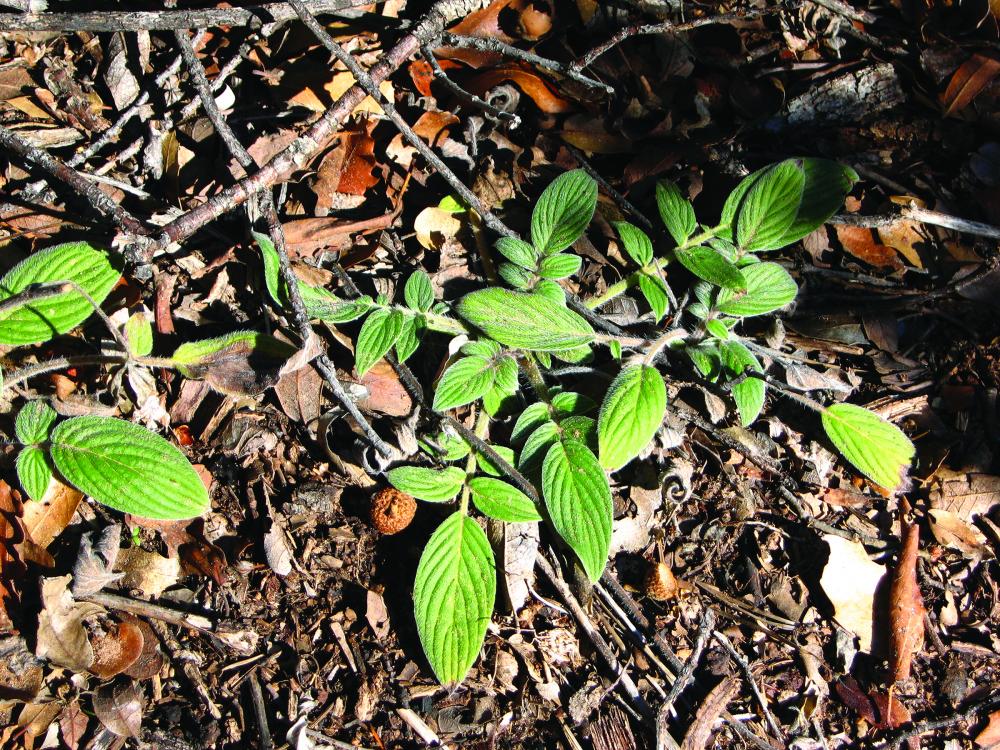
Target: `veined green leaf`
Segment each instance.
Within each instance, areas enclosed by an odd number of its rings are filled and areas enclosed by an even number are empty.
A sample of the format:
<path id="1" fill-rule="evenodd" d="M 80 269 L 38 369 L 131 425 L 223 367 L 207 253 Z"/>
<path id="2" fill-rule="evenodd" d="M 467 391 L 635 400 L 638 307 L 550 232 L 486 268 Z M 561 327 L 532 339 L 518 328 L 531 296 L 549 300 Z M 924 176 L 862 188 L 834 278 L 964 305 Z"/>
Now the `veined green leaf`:
<path id="1" fill-rule="evenodd" d="M 734 386 L 731 392 L 739 413 L 742 426 L 747 427 L 758 417 L 763 407 L 765 395 L 765 382 L 757 378 L 749 377 L 742 382 Z M 723 367 L 734 377 L 741 375 L 747 367 L 759 372 L 764 372 L 761 364 L 750 350 L 741 341 L 729 340 L 721 344 L 720 351 Z"/>
<path id="2" fill-rule="evenodd" d="M 152 324 L 149 318 L 144 312 L 140 311 L 131 315 L 124 326 L 125 337 L 128 343 L 130 355 L 139 357 L 149 355 L 153 347 L 153 341 Z"/>
<path id="3" fill-rule="evenodd" d="M 472 448 L 459 436 L 442 430 L 434 439 L 425 441 L 418 439 L 418 443 L 423 450 L 430 455 L 446 462 L 453 462 L 468 456 Z"/>
<path id="4" fill-rule="evenodd" d="M 658 322 L 666 313 L 669 309 L 670 302 L 666 284 L 659 275 L 651 273 L 642 273 L 637 280 L 640 290 L 650 306 L 654 316 L 654 320 Z"/>
<path id="5" fill-rule="evenodd" d="M 457 467 L 447 467 L 441 470 L 414 466 L 404 466 L 389 470 L 386 475 L 388 480 L 396 489 L 428 502 L 447 502 L 456 497 L 466 481 L 466 472 Z"/>
<path id="6" fill-rule="evenodd" d="M 805 181 L 804 171 L 797 160 L 785 160 L 764 173 L 749 189 L 740 204 L 735 216 L 735 241 L 738 247 L 752 252 L 780 248 L 782 239 L 797 216 L 802 199 Z"/>
<path id="7" fill-rule="evenodd" d="M 705 321 L 705 329 L 710 335 L 721 340 L 727 340 L 730 336 L 730 330 L 724 323 L 722 320 L 716 318 Z"/>
<path id="8" fill-rule="evenodd" d="M 56 412 L 45 400 L 37 399 L 28 402 L 21 408 L 15 420 L 15 435 L 20 442 L 25 445 L 31 445 L 46 442 L 49 438 L 49 433 L 58 416 Z"/>
<path id="9" fill-rule="evenodd" d="M 668 181 L 662 181 L 657 184 L 656 191 L 657 205 L 661 219 L 678 246 L 682 245 L 694 232 L 697 226 L 696 216 L 692 204 L 685 198 L 676 184 Z"/>
<path id="10" fill-rule="evenodd" d="M 455 512 L 442 523 L 431 537 L 421 556 L 414 584 L 414 614 L 422 647 L 439 682 L 446 685 L 460 682 L 466 675 L 479 654 L 495 602 L 496 576 L 494 556 L 487 537 L 477 523 L 460 512 Z"/>
<path id="11" fill-rule="evenodd" d="M 843 206 L 846 197 L 859 177 L 853 169 L 834 161 L 818 158 L 805 158 L 800 160 L 805 178 L 802 200 L 796 217 L 781 239 L 777 247 L 785 247 L 797 241 L 821 226 Z"/>
<path id="12" fill-rule="evenodd" d="M 607 562 L 610 546 L 612 522 L 612 500 L 607 478 L 596 457 L 584 444 L 568 440 L 555 442 L 547 451 L 542 470 L 542 487 L 545 504 L 555 529 L 576 553 L 591 581 L 595 582 L 599 580 Z"/>
<path id="13" fill-rule="evenodd" d="M 538 258 L 538 254 L 532 246 L 526 242 L 517 238 L 508 236 L 497 240 L 496 247 L 499 252 L 512 263 L 533 272 L 537 265 Z"/>
<path id="14" fill-rule="evenodd" d="M 72 485 L 98 502 L 120 511 L 151 519 L 178 520 L 196 517 L 206 512 L 210 504 L 207 491 L 200 477 L 180 450 L 160 436 L 138 425 L 118 419 L 93 416 L 82 416 L 69 419 L 56 426 L 51 435 L 51 456 L 56 469 Z"/>
<path id="15" fill-rule="evenodd" d="M 717 379 L 721 369 L 721 357 L 719 351 L 719 341 L 705 341 L 695 346 L 686 346 L 684 350 L 698 371 L 705 377 L 713 382 Z"/>
<path id="16" fill-rule="evenodd" d="M 482 397 L 494 384 L 496 376 L 496 369 L 493 361 L 479 356 L 469 356 L 456 361 L 446 369 L 438 383 L 432 407 L 435 411 L 443 411 L 470 403 Z"/>
<path id="17" fill-rule="evenodd" d="M 679 249 L 674 252 L 680 263 L 695 276 L 718 286 L 739 291 L 746 290 L 747 282 L 739 269 L 714 250 L 703 246 L 698 246 L 683 250 Z"/>
<path id="18" fill-rule="evenodd" d="M 498 288 L 489 288 L 468 294 L 456 304 L 456 312 L 463 318 L 484 332 L 491 338 L 507 346 L 532 351 L 549 352 L 575 348 L 591 343 L 595 337 L 594 331 L 584 318 L 546 297 Z"/>
<path id="19" fill-rule="evenodd" d="M 722 289 L 717 296 L 716 306 L 719 311 L 733 316 L 748 317 L 770 313 L 791 303 L 797 295 L 798 288 L 794 280 L 783 267 L 775 263 L 763 262 L 743 268 L 741 272 L 746 280 L 748 289 L 744 292 L 737 292 L 727 289 Z"/>
<path id="20" fill-rule="evenodd" d="M 503 262 L 498 265 L 498 272 L 501 278 L 509 284 L 517 289 L 526 290 L 530 289 L 532 284 L 536 277 L 534 272 L 511 263 Z"/>
<path id="21" fill-rule="evenodd" d="M 423 331 L 423 320 L 422 316 L 405 316 L 403 325 L 400 334 L 395 343 L 396 357 L 400 363 L 403 363 L 418 349 Z"/>
<path id="22" fill-rule="evenodd" d="M 500 477 L 504 476 L 506 472 L 490 457 L 484 453 L 477 450 L 475 454 L 478 470 L 493 477 Z M 513 450 L 505 446 L 493 445 L 492 448 L 494 452 L 508 464 L 512 467 L 516 466 L 516 455 Z"/>
<path id="23" fill-rule="evenodd" d="M 432 306 L 434 302 L 434 295 L 430 278 L 424 270 L 418 269 L 410 275 L 404 288 L 404 296 L 407 306 L 416 311 L 427 312 Z"/>
<path id="24" fill-rule="evenodd" d="M 501 353 L 502 349 L 497 342 L 486 339 L 476 340 L 470 341 L 462 345 L 460 352 L 467 356 L 477 356 L 488 359 L 492 359 Z"/>
<path id="25" fill-rule="evenodd" d="M 551 445 L 558 441 L 560 437 L 560 431 L 558 425 L 554 422 L 549 421 L 541 424 L 530 434 L 521 449 L 518 460 L 518 469 L 523 473 L 534 474 L 541 465 Z"/>
<path id="26" fill-rule="evenodd" d="M 401 334 L 404 322 L 404 316 L 401 311 L 387 308 L 378 308 L 368 315 L 358 335 L 355 352 L 355 368 L 359 376 L 363 375 L 390 350 Z"/>
<path id="27" fill-rule="evenodd" d="M 120 277 L 120 271 L 112 266 L 108 253 L 85 242 L 75 242 L 58 245 L 33 254 L 13 267 L 0 281 L 0 302 L 9 300 L 33 285 L 60 282 L 73 282 L 86 292 L 97 304 L 101 304 Z M 29 303 L 13 306 L 0 314 L 0 344 L 13 346 L 43 342 L 68 331 L 86 320 L 94 311 L 90 302 L 76 290 L 41 298 Z"/>
<path id="28" fill-rule="evenodd" d="M 564 307 L 566 306 L 566 299 L 565 292 L 561 286 L 556 282 L 548 279 L 540 279 L 535 285 L 532 293 L 546 298 L 554 303 Z"/>
<path id="29" fill-rule="evenodd" d="M 40 501 L 44 496 L 53 475 L 53 469 L 50 457 L 43 449 L 35 446 L 30 446 L 23 449 L 17 458 L 15 466 L 19 482 L 26 493 L 32 500 Z"/>
<path id="30" fill-rule="evenodd" d="M 603 402 L 598 419 L 599 452 L 601 465 L 609 471 L 616 471 L 637 456 L 653 438 L 662 423 L 666 410 L 667 395 L 663 378 L 655 368 L 647 365 L 632 365 L 622 370 L 612 383 Z"/>
<path id="31" fill-rule="evenodd" d="M 570 440 L 584 444 L 593 451 L 598 450 L 598 439 L 597 420 L 590 417 L 577 415 L 562 419 L 559 423 L 559 428 L 561 432 L 563 441 Z"/>
<path id="32" fill-rule="evenodd" d="M 473 502 L 479 510 L 489 517 L 506 522 L 529 522 L 542 520 L 532 500 L 520 490 L 501 480 L 488 477 L 476 477 L 469 482 Z"/>
<path id="33" fill-rule="evenodd" d="M 643 267 L 651 262 L 653 255 L 653 248 L 651 240 L 641 229 L 626 221 L 616 221 L 613 225 L 619 236 L 626 252 L 637 265 Z"/>
<path id="34" fill-rule="evenodd" d="M 540 254 L 547 255 L 558 252 L 570 246 L 581 236 L 592 219 L 596 206 L 598 190 L 597 183 L 581 169 L 566 172 L 555 179 L 542 193 L 533 211 L 531 223 L 531 234 L 533 245 Z"/>
<path id="35" fill-rule="evenodd" d="M 280 369 L 295 352 L 294 347 L 269 335 L 251 331 L 240 331 L 220 337 L 182 344 L 176 349 L 171 358 L 176 367 L 185 377 L 204 380 L 221 393 L 240 395 L 258 395 L 276 383 Z"/>
<path id="36" fill-rule="evenodd" d="M 570 277 L 578 272 L 582 264 L 582 260 L 581 256 L 564 253 L 556 253 L 542 258 L 539 265 L 539 275 L 548 280 L 556 280 Z"/>
<path id="37" fill-rule="evenodd" d="M 571 391 L 565 391 L 553 395 L 551 401 L 552 407 L 558 417 L 563 418 L 568 416 L 588 414 L 597 410 L 597 405 L 594 400 L 580 393 Z"/>
<path id="38" fill-rule="evenodd" d="M 547 403 L 541 402 L 535 402 L 524 409 L 518 417 L 511 434 L 511 443 L 518 444 L 525 440 L 532 432 L 544 423 L 552 420 Z"/>
<path id="39" fill-rule="evenodd" d="M 907 482 L 908 468 L 915 454 L 915 448 L 907 436 L 897 427 L 873 412 L 853 404 L 839 403 L 826 408 L 822 413 L 822 424 L 827 435 L 842 455 L 864 475 L 886 489 L 895 490 Z"/>

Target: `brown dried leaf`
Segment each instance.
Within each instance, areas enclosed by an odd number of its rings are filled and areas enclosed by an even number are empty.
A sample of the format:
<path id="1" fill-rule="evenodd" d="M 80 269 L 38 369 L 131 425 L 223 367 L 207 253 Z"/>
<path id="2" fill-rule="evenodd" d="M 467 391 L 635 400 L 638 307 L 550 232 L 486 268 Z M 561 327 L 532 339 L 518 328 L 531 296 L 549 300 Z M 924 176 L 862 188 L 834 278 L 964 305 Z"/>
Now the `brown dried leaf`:
<path id="1" fill-rule="evenodd" d="M 560 114 L 572 111 L 573 105 L 567 100 L 558 95 L 547 81 L 529 69 L 511 65 L 486 71 L 474 77 L 468 84 L 469 90 L 481 96 L 485 95 L 490 90 L 503 83 L 509 82 L 514 84 L 525 94 L 530 97 L 536 106 L 545 114 Z"/>
<path id="2" fill-rule="evenodd" d="M 42 663 L 27 648 L 24 639 L 19 635 L 0 636 L 0 710 L 4 710 L 6 701 L 33 701 L 42 687 L 43 677 Z"/>
<path id="3" fill-rule="evenodd" d="M 909 505 L 904 498 L 900 503 L 901 521 L 901 537 L 902 547 L 899 560 L 891 578 L 889 593 L 889 625 L 890 669 L 894 682 L 909 679 L 912 658 L 921 649 L 924 638 L 924 608 L 916 577 L 916 564 L 919 548 L 919 527 L 905 519 L 905 514 L 909 512 Z"/>
<path id="4" fill-rule="evenodd" d="M 136 682 L 130 680 L 102 686 L 94 694 L 94 710 L 97 717 L 111 732 L 123 737 L 138 737 L 145 705 L 145 700 L 141 690 Z"/>
<path id="5" fill-rule="evenodd" d="M 267 561 L 272 570 L 278 575 L 283 577 L 291 573 L 292 569 L 293 552 L 281 527 L 276 523 L 272 523 L 271 527 L 264 537 L 264 550 Z"/>
<path id="6" fill-rule="evenodd" d="M 1000 743 L 1000 710 L 992 712 L 989 716 L 987 724 L 975 737 L 974 741 L 979 747 L 988 748 Z"/>
<path id="7" fill-rule="evenodd" d="M 455 214 L 437 207 L 431 206 L 423 209 L 417 216 L 414 223 L 414 229 L 418 242 L 425 248 L 431 250 L 440 250 L 446 241 L 456 236 L 461 229 L 463 223 Z"/>
<path id="8" fill-rule="evenodd" d="M 26 569 L 19 550 L 25 539 L 21 518 L 23 511 L 23 506 L 19 499 L 13 494 L 9 485 L 0 479 L 0 634 L 14 630 L 12 615 L 18 611 L 20 585 Z"/>
<path id="9" fill-rule="evenodd" d="M 113 524 L 101 530 L 99 535 L 95 532 L 88 533 L 81 538 L 80 547 L 73 571 L 73 582 L 72 591 L 75 596 L 84 596 L 99 592 L 106 586 L 120 579 L 123 575 L 113 572 L 120 548 L 121 528 L 119 524 Z"/>
<path id="10" fill-rule="evenodd" d="M 76 750 L 86 732 L 89 725 L 89 717 L 82 709 L 78 700 L 73 700 L 64 709 L 59 719 L 61 738 L 68 750 Z"/>
<path id="11" fill-rule="evenodd" d="M 124 671 L 125 675 L 137 680 L 143 680 L 150 679 L 160 673 L 164 663 L 164 658 L 157 635 L 148 623 L 133 616 L 127 616 L 127 621 L 135 625 L 143 636 L 142 650 L 135 662 Z"/>
<path id="12" fill-rule="evenodd" d="M 323 383 L 322 376 L 312 367 L 306 367 L 284 374 L 275 385 L 275 393 L 283 410 L 288 417 L 294 421 L 308 425 L 318 418 L 321 412 L 321 395 Z"/>
<path id="13" fill-rule="evenodd" d="M 104 632 L 91 638 L 91 644 L 95 654 L 95 659 L 90 669 L 92 673 L 103 679 L 111 678 L 125 671 L 137 660 L 143 650 L 144 636 L 138 626 L 129 622 L 116 623 L 109 621 Z"/>
<path id="14" fill-rule="evenodd" d="M 146 596 L 155 598 L 161 595 L 166 588 L 175 584 L 180 573 L 180 566 L 178 558 L 168 558 L 156 553 L 135 547 L 122 550 L 115 569 L 123 573 L 121 584 L 130 589 L 138 589 Z"/>
<path id="15" fill-rule="evenodd" d="M 36 649 L 37 656 L 76 672 L 88 671 L 94 660 L 94 652 L 83 624 L 83 619 L 103 613 L 103 608 L 93 604 L 75 601 L 68 587 L 72 576 L 43 578 L 41 584 L 42 610 L 39 614 Z"/>
<path id="16" fill-rule="evenodd" d="M 43 702 L 25 704 L 18 716 L 17 725 L 23 733 L 21 737 L 21 745 L 29 749 L 34 747 L 36 739 L 45 736 L 52 722 L 57 718 L 61 710 L 60 703 L 53 701 L 41 701 Z M 4 739 L 0 734 L 0 740 Z"/>
<path id="17" fill-rule="evenodd" d="M 931 490 L 930 499 L 932 507 L 952 512 L 964 521 L 970 522 L 978 515 L 986 515 L 994 505 L 1000 503 L 1000 476 L 977 473 L 971 473 L 949 478 Z"/>
<path id="18" fill-rule="evenodd" d="M 971 559 L 981 559 L 988 551 L 986 537 L 977 529 L 964 521 L 955 513 L 939 509 L 931 509 L 928 513 L 931 530 L 938 543 L 958 550 Z"/>
<path id="19" fill-rule="evenodd" d="M 732 698 L 739 691 L 740 681 L 736 676 L 728 676 L 710 691 L 697 711 L 695 718 L 688 730 L 681 745 L 681 750 L 701 750 L 711 746 L 711 739 L 716 722 Z"/>
<path id="20" fill-rule="evenodd" d="M 370 413 L 377 413 L 395 417 L 404 417 L 410 414 L 413 408 L 412 399 L 391 365 L 383 359 L 377 363 L 360 378 L 360 382 L 368 394 L 364 398 L 358 399 L 357 404 L 361 410 Z"/>
<path id="21" fill-rule="evenodd" d="M 64 530 L 71 520 L 83 496 L 81 492 L 61 482 L 54 475 L 41 501 L 29 503 L 24 510 L 24 526 L 32 541 L 43 548 L 47 548 L 58 535 Z"/>
<path id="22" fill-rule="evenodd" d="M 981 54 L 977 53 L 963 63 L 953 75 L 941 99 L 945 110 L 944 115 L 949 116 L 967 107 L 983 89 L 987 87 L 1000 72 L 1000 60 Z"/>
<path id="23" fill-rule="evenodd" d="M 897 270 L 903 269 L 904 265 L 894 249 L 878 242 L 873 231 L 868 228 L 839 224 L 834 225 L 838 239 L 846 251 L 855 257 L 875 267 Z"/>

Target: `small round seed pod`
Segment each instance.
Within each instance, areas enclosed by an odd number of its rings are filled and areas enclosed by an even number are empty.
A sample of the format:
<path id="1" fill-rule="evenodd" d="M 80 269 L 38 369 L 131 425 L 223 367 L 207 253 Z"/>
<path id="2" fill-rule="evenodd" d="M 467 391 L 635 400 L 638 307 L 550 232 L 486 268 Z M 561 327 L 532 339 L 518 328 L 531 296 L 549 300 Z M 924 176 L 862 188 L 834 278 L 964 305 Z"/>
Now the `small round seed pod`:
<path id="1" fill-rule="evenodd" d="M 387 535 L 393 535 L 403 530 L 411 523 L 416 511 L 416 503 L 413 497 L 389 486 L 381 490 L 373 497 L 370 514 L 372 524 L 380 532 Z"/>
<path id="2" fill-rule="evenodd" d="M 651 566 L 646 576 L 644 589 L 647 595 L 651 598 L 658 601 L 665 601 L 677 597 L 680 586 L 678 581 L 668 566 L 661 562 Z"/>

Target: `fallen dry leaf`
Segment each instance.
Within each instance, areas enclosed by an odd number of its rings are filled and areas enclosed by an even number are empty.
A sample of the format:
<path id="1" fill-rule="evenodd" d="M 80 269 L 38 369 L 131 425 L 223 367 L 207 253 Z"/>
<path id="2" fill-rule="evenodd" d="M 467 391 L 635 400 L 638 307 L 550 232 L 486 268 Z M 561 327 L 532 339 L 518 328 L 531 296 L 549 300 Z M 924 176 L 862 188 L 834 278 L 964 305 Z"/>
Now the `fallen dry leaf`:
<path id="1" fill-rule="evenodd" d="M 94 662 L 94 652 L 83 624 L 84 619 L 103 613 L 104 609 L 95 604 L 75 601 L 68 587 L 73 576 L 43 578 L 41 584 L 42 609 L 40 613 L 36 642 L 36 655 L 75 672 L 87 671 Z"/>
<path id="2" fill-rule="evenodd" d="M 360 384 L 365 388 L 367 395 L 357 400 L 358 407 L 365 412 L 382 414 L 394 417 L 404 417 L 410 414 L 413 408 L 412 398 L 392 366 L 383 359 L 378 362 L 360 378 Z"/>
<path id="3" fill-rule="evenodd" d="M 701 750 L 711 746 L 711 739 L 716 723 L 720 716 L 726 709 L 729 701 L 736 695 L 740 687 L 740 679 L 732 675 L 725 678 L 709 692 L 698 709 L 681 745 L 681 750 Z"/>
<path id="4" fill-rule="evenodd" d="M 922 647 L 924 636 L 924 606 L 917 582 L 916 563 L 919 547 L 919 527 L 904 517 L 909 511 L 909 505 L 904 498 L 900 504 L 902 546 L 899 559 L 891 579 L 889 591 L 889 623 L 890 670 L 895 682 L 909 679 L 912 658 Z"/>
<path id="5" fill-rule="evenodd" d="M 122 573 L 121 585 L 127 588 L 139 590 L 146 596 L 154 598 L 160 596 L 165 589 L 175 584 L 180 574 L 180 564 L 178 558 L 169 558 L 137 547 L 133 547 L 120 551 L 115 569 Z"/>
<path id="6" fill-rule="evenodd" d="M 287 576 L 293 569 L 292 562 L 293 554 L 283 531 L 277 523 L 272 523 L 271 527 L 264 537 L 264 546 L 265 554 L 268 564 L 275 573 L 280 576 Z"/>
<path id="7" fill-rule="evenodd" d="M 63 483 L 54 475 L 41 501 L 29 503 L 24 510 L 24 526 L 32 541 L 43 548 L 47 548 L 58 535 L 64 530 L 71 520 L 83 496 L 79 491 Z"/>
<path id="8" fill-rule="evenodd" d="M 91 636 L 91 645 L 94 651 L 95 659 L 89 670 L 102 679 L 109 679 L 127 670 L 139 657 L 143 650 L 144 635 L 137 625 L 130 622 L 120 622 L 108 621 L 103 632 Z"/>
<path id="9" fill-rule="evenodd" d="M 574 109 L 571 103 L 557 94 L 547 81 L 529 69 L 516 66 L 505 66 L 486 71 L 472 78 L 467 84 L 469 91 L 483 97 L 488 91 L 503 83 L 513 83 L 534 102 L 538 109 L 547 114 L 562 114 Z"/>
<path id="10" fill-rule="evenodd" d="M 23 512 L 23 506 L 19 499 L 13 494 L 9 485 L 0 479 L 0 634 L 14 629 L 12 618 L 18 609 L 20 585 L 26 570 L 19 549 L 25 538 L 21 517 Z"/>
<path id="11" fill-rule="evenodd" d="M 123 737 L 137 737 L 140 731 L 145 702 L 141 689 L 136 682 L 129 680 L 101 686 L 95 693 L 93 702 L 95 715 L 111 732 Z"/>
<path id="12" fill-rule="evenodd" d="M 0 711 L 10 707 L 14 701 L 32 701 L 40 691 L 43 681 L 43 664 L 27 647 L 23 637 L 19 635 L 0 636 Z"/>
<path id="13" fill-rule="evenodd" d="M 945 108 L 944 116 L 949 116 L 967 107 L 983 89 L 987 87 L 1000 72 L 1000 61 L 992 57 L 977 53 L 964 62 L 954 73 L 942 97 L 942 104 Z"/>
<path id="14" fill-rule="evenodd" d="M 987 724 L 975 737 L 974 741 L 979 747 L 988 748 L 992 747 L 1000 743 L 1000 710 L 992 712 L 989 716 Z"/>
<path id="15" fill-rule="evenodd" d="M 972 522 L 976 516 L 988 513 L 994 505 L 1000 503 L 1000 476 L 978 473 L 964 473 L 945 479 L 940 485 L 933 488 L 929 494 L 932 507 L 952 512 L 965 522 Z"/>
<path id="16" fill-rule="evenodd" d="M 98 592 L 108 585 L 119 580 L 123 574 L 113 572 L 120 549 L 121 528 L 119 524 L 113 524 L 98 532 L 90 532 L 81 538 L 79 551 L 74 565 L 72 591 L 75 596 L 84 596 Z"/>
<path id="17" fill-rule="evenodd" d="M 152 627 L 145 620 L 129 615 L 122 618 L 138 628 L 143 637 L 142 651 L 131 665 L 124 670 L 124 674 L 136 680 L 143 680 L 150 679 L 161 672 L 164 662 L 164 658 L 160 645 L 158 637 Z"/>
<path id="18" fill-rule="evenodd" d="M 820 580 L 821 587 L 834 606 L 836 620 L 841 626 L 858 636 L 861 651 L 870 652 L 872 644 L 875 598 L 878 587 L 886 573 L 885 567 L 871 560 L 863 545 L 834 535 L 825 535 L 823 539 L 829 547 L 830 555 Z"/>
<path id="19" fill-rule="evenodd" d="M 978 529 L 962 520 L 958 515 L 950 511 L 938 509 L 930 509 L 928 513 L 931 531 L 938 543 L 959 550 L 965 557 L 978 560 L 988 553 L 987 539 Z"/>
<path id="20" fill-rule="evenodd" d="M 855 257 L 877 268 L 888 268 L 894 270 L 901 270 L 904 265 L 893 248 L 880 243 L 872 229 L 840 224 L 834 224 L 835 229 L 838 239 L 846 251 Z"/>
<path id="21" fill-rule="evenodd" d="M 60 733 L 62 741 L 69 750 L 76 750 L 83 738 L 89 725 L 90 718 L 82 709 L 79 701 L 73 699 L 64 709 L 59 718 Z"/>
<path id="22" fill-rule="evenodd" d="M 414 229 L 418 241 L 424 248 L 432 250 L 440 250 L 447 240 L 456 236 L 463 224 L 455 214 L 437 207 L 426 207 L 417 216 L 414 223 Z"/>

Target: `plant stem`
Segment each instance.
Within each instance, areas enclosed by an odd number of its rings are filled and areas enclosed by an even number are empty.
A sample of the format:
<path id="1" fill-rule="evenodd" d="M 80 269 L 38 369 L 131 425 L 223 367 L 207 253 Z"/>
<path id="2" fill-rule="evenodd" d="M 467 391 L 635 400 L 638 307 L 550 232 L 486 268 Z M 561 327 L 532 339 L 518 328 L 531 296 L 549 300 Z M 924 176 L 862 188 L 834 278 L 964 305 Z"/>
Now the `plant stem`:
<path id="1" fill-rule="evenodd" d="M 456 335 L 464 334 L 473 332 L 473 330 L 461 321 L 444 315 L 429 312 L 421 313 L 428 330 Z"/>
<path id="2" fill-rule="evenodd" d="M 530 352 L 525 352 L 520 361 L 522 368 L 526 375 L 531 386 L 540 400 L 548 404 L 551 403 L 551 396 L 541 371 L 535 358 Z"/>
<path id="3" fill-rule="evenodd" d="M 586 308 L 595 309 L 605 304 L 637 284 L 641 276 L 648 270 L 662 270 L 673 258 L 673 254 L 678 250 L 685 250 L 701 244 L 705 241 L 715 237 L 728 226 L 720 224 L 690 238 L 665 257 L 655 259 L 645 268 L 631 274 L 624 279 L 612 285 L 602 294 L 590 299 L 585 302 Z"/>
<path id="4" fill-rule="evenodd" d="M 51 359 L 43 362 L 14 371 L 5 376 L 2 387 L 6 389 L 36 376 L 75 367 L 105 364 L 123 364 L 128 361 L 126 354 L 99 354 L 95 355 L 84 355 Z"/>
<path id="5" fill-rule="evenodd" d="M 644 363 L 650 366 L 663 348 L 673 341 L 686 338 L 688 336 L 688 332 L 681 328 L 675 328 L 666 332 L 655 340 L 652 343 L 649 350 L 644 357 Z"/>
<path id="6" fill-rule="evenodd" d="M 478 413 L 474 427 L 474 436 L 480 440 L 484 440 L 488 429 L 489 421 L 489 414 L 483 409 Z M 463 515 L 467 515 L 470 493 L 470 489 L 468 483 L 463 485 L 459 510 Z M 476 452 L 474 446 L 466 460 L 465 469 L 467 475 L 473 473 L 476 468 Z"/>

